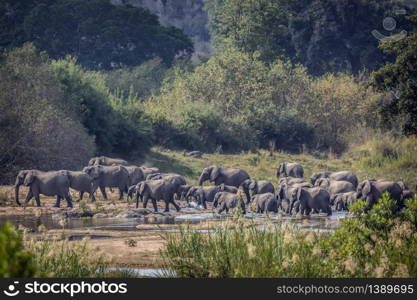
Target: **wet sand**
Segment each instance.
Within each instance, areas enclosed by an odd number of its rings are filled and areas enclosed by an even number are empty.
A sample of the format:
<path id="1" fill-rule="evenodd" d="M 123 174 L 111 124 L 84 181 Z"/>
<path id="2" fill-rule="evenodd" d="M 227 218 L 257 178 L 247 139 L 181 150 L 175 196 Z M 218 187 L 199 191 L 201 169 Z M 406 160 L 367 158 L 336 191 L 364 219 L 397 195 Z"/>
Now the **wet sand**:
<path id="1" fill-rule="evenodd" d="M 24 207 L 17 206 L 14 201 L 14 191 L 12 186 L 0 186 L 0 194 L 3 199 L 0 203 L 0 225 L 8 220 L 17 225 L 24 225 L 29 228 L 30 236 L 38 239 L 64 235 L 71 241 L 79 240 L 88 236 L 88 246 L 104 255 L 110 263 L 110 267 L 147 268 L 163 268 L 163 263 L 160 252 L 164 245 L 166 233 L 175 234 L 179 231 L 181 226 L 200 231 L 204 233 L 212 230 L 229 217 L 215 215 L 211 209 L 203 210 L 188 207 L 186 201 L 177 201 L 181 208 L 181 212 L 176 212 L 171 205 L 169 213 L 163 212 L 165 206 L 163 202 L 158 202 L 159 213 L 153 213 L 152 204 L 148 203 L 147 210 L 135 210 L 132 201 L 118 200 L 118 192 L 108 192 L 109 200 L 104 200 L 100 194 L 96 193 L 96 203 L 90 203 L 86 194 L 82 203 L 73 202 L 75 208 L 66 208 L 66 201 L 61 201 L 61 208 L 54 208 L 55 198 L 41 196 L 41 208 L 35 207 L 34 199 Z M 247 226 L 258 226 L 262 229 L 268 223 L 275 223 L 290 222 L 296 224 L 300 229 L 311 230 L 331 230 L 338 226 L 339 219 L 345 215 L 336 215 L 331 218 L 322 217 L 294 218 L 279 215 L 275 215 L 272 219 L 250 213 L 247 213 Z M 28 188 L 20 187 L 20 202 L 23 203 Z M 139 212 L 136 217 L 126 219 L 126 213 Z M 79 196 L 73 191 L 72 196 L 74 200 Z M 61 219 L 66 220 L 63 228 L 60 224 Z M 43 225 L 42 232 L 39 232 L 40 225 Z M 4 202 L 4 194 L 9 199 Z M 87 213 L 89 218 L 81 218 Z"/>

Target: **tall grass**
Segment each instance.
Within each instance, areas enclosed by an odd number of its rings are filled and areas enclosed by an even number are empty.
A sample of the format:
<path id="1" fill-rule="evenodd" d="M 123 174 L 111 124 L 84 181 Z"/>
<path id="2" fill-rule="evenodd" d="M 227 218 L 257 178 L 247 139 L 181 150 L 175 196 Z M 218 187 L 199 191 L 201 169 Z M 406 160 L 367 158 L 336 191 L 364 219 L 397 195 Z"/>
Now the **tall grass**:
<path id="1" fill-rule="evenodd" d="M 66 239 L 58 240 L 49 240 L 45 237 L 43 240 L 39 241 L 32 239 L 26 238 L 26 243 L 25 248 L 32 253 L 33 253 L 38 272 L 38 276 L 45 277 L 79 278 L 84 277 L 97 277 L 104 274 L 107 264 L 103 256 L 94 251 L 87 246 L 88 239 L 71 242 Z"/>
<path id="2" fill-rule="evenodd" d="M 354 205 L 351 210 L 356 218 L 347 218 L 334 233 L 323 233 L 302 231 L 292 228 L 272 225 L 267 229 L 249 226 L 241 219 L 236 219 L 217 228 L 208 234 L 197 231 L 183 230 L 178 234 L 169 234 L 161 254 L 164 260 L 165 268 L 175 271 L 178 277 L 217 277 L 222 278 L 233 277 L 417 277 L 417 262 L 414 257 L 417 250 L 417 198 L 407 201 L 405 212 L 395 213 L 395 204 L 387 195 L 367 213 L 365 213 L 366 204 L 361 201 Z"/>
<path id="3" fill-rule="evenodd" d="M 383 178 L 396 181 L 403 180 L 409 185 L 413 187 L 416 185 L 417 175 L 416 176 L 417 164 L 417 137 L 406 137 L 396 138 L 388 134 L 379 134 L 362 145 L 356 147 L 349 153 L 345 156 L 350 156 L 355 160 L 354 164 L 355 168 L 363 170 L 368 173 L 367 177 Z"/>

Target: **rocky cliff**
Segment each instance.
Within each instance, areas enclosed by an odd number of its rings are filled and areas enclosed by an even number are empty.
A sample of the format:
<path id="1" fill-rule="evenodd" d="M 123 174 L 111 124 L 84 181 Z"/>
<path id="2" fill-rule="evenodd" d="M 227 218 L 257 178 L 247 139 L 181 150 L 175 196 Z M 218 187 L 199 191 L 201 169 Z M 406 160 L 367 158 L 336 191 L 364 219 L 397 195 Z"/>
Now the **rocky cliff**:
<path id="1" fill-rule="evenodd" d="M 207 15 L 204 9 L 204 0 L 111 0 L 113 4 L 119 5 L 128 4 L 139 7 L 146 7 L 153 13 L 158 16 L 161 24 L 165 26 L 174 26 L 181 29 L 193 40 L 197 57 L 200 55 L 206 56 L 213 52 L 210 43 L 210 37 L 206 28 L 207 20 Z"/>

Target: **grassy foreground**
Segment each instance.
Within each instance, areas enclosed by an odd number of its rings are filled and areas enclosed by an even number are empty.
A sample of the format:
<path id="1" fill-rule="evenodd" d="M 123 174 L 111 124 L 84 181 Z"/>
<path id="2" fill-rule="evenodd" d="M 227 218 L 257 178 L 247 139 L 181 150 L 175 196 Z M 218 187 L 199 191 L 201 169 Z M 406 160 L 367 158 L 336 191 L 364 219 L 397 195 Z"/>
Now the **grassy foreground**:
<path id="1" fill-rule="evenodd" d="M 165 246 L 161 253 L 165 262 L 165 268 L 175 271 L 178 277 L 215 277 L 219 278 L 242 277 L 348 277 L 417 277 L 417 262 L 415 255 L 417 248 L 417 198 L 407 201 L 407 207 L 402 214 L 395 213 L 395 203 L 386 195 L 370 212 L 364 213 L 366 205 L 362 200 L 351 206 L 351 210 L 357 217 L 344 219 L 341 226 L 333 233 L 326 233 L 299 231 L 293 228 L 272 226 L 267 230 L 245 225 L 245 220 L 237 218 L 207 234 L 196 231 L 184 230 L 179 234 L 168 234 Z"/>

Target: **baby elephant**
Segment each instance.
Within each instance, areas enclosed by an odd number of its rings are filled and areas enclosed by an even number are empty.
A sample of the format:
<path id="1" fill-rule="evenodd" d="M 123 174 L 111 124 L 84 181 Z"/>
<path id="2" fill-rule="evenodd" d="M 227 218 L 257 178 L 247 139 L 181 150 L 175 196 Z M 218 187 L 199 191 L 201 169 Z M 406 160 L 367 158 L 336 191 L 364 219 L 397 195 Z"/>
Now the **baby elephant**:
<path id="1" fill-rule="evenodd" d="M 331 205 L 334 205 L 336 210 L 339 211 L 345 210 L 349 210 L 349 206 L 357 201 L 357 197 L 356 192 L 347 192 L 345 193 L 341 193 L 335 194 L 331 196 L 330 201 Z"/>
<path id="2" fill-rule="evenodd" d="M 229 212 L 229 209 L 233 209 L 239 205 L 244 215 L 246 213 L 245 206 L 245 205 L 242 199 L 239 199 L 239 197 L 237 194 L 226 192 L 217 192 L 214 198 L 213 207 L 215 208 L 219 207 L 218 213 L 220 214 L 224 211 Z"/>
<path id="3" fill-rule="evenodd" d="M 254 196 L 253 196 L 251 201 L 256 203 L 256 212 L 259 213 L 270 212 L 277 213 L 278 211 L 278 201 L 274 194 L 272 193 L 265 193 L 261 194 L 258 194 Z"/>

